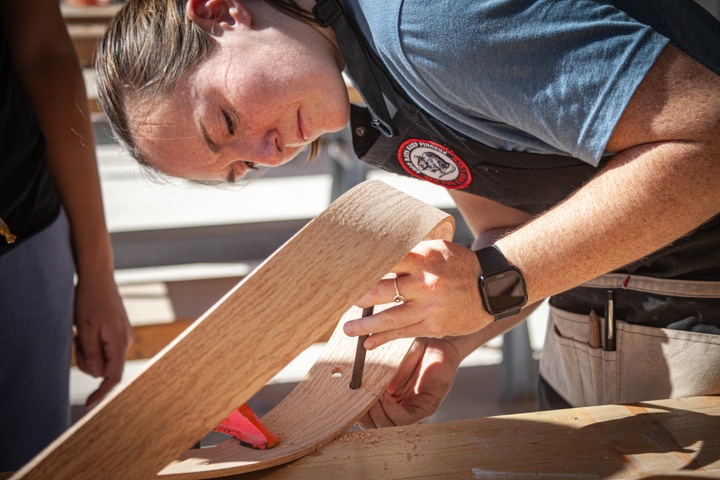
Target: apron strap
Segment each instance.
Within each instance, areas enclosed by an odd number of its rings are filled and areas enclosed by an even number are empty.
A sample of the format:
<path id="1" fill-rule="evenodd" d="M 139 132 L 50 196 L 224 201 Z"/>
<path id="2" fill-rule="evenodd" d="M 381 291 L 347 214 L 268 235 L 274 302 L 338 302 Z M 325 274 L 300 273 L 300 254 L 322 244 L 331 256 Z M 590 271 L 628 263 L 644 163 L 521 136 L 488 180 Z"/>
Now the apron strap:
<path id="1" fill-rule="evenodd" d="M 332 26 L 346 62 L 346 67 L 353 81 L 357 82 L 357 88 L 373 118 L 372 125 L 388 138 L 397 135 L 397 130 L 388 111 L 380 84 L 384 87 L 389 84 L 389 81 L 377 66 L 375 60 L 369 51 L 361 42 L 348 21 L 338 0 L 316 0 L 316 4 L 313 8 L 312 12 L 318 24 L 323 27 Z"/>
<path id="2" fill-rule="evenodd" d="M 627 289 L 646 293 L 666 295 L 675 297 L 698 298 L 720 298 L 720 281 L 703 281 L 667 279 L 620 273 L 612 273 L 599 276 L 581 285 L 583 287 L 609 289 Z"/>

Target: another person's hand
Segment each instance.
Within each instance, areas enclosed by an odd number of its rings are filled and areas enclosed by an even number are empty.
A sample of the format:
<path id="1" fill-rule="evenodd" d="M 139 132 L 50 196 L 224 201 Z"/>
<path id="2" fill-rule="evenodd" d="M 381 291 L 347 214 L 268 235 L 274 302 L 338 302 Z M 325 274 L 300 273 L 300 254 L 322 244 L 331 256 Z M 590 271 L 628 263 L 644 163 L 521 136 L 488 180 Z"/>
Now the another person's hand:
<path id="1" fill-rule="evenodd" d="M 103 381 L 95 392 L 88 397 L 85 405 L 89 408 L 100 402 L 121 379 L 127 351 L 132 339 L 132 331 L 123 305 L 111 272 L 91 277 L 78 275 L 75 303 L 75 324 L 77 329 L 76 344 L 76 359 L 78 367 L 83 371 L 95 377 L 103 377 Z"/>
<path id="2" fill-rule="evenodd" d="M 373 349 L 393 339 L 419 337 L 441 338 L 450 335 L 465 335 L 479 330 L 493 321 L 492 317 L 484 310 L 477 285 L 480 267 L 474 252 L 465 247 L 442 240 L 423 241 L 409 253 L 392 271 L 397 274 L 397 293 L 394 278 L 383 279 L 367 294 L 356 303 L 360 307 L 391 303 L 398 292 L 403 297 L 404 302 L 374 315 L 347 322 L 343 331 L 350 336 L 372 334 L 365 342 L 365 348 Z"/>
<path id="3" fill-rule="evenodd" d="M 453 344 L 451 340 L 439 339 L 417 338 L 413 344 L 409 353 L 389 387 L 363 417 L 356 423 L 362 428 L 373 428 L 406 425 L 417 423 L 434 414 L 452 386 L 461 358 L 457 348 Z"/>

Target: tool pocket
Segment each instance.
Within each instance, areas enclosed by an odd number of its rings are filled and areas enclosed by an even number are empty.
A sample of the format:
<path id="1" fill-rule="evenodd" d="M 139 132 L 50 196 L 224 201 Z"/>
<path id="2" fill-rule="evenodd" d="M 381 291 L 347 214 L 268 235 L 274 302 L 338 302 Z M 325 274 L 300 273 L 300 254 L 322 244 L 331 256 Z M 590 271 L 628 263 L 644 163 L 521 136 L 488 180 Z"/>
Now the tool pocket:
<path id="1" fill-rule="evenodd" d="M 575 407 L 611 403 L 627 403 L 650 400 L 720 393 L 720 336 L 686 331 L 681 331 L 630 324 L 621 321 L 617 322 L 616 351 L 607 351 L 589 346 L 589 324 L 587 315 L 575 314 L 550 306 L 550 319 L 540 366 L 540 374 L 567 402 Z"/>
<path id="2" fill-rule="evenodd" d="M 540 374 L 571 406 L 586 406 L 617 402 L 618 380 L 617 369 L 617 351 L 605 351 L 600 348 L 594 348 L 589 345 L 590 331 L 588 316 L 576 314 L 559 309 L 551 305 L 547 332 L 540 367 Z"/>

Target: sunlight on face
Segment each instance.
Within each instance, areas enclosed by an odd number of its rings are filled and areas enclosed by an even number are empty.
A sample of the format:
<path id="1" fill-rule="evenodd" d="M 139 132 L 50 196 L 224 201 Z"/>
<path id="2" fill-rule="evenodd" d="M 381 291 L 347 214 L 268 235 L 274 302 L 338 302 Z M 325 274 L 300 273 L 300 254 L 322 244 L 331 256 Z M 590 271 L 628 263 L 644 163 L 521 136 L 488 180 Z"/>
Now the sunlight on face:
<path id="1" fill-rule="evenodd" d="M 169 97 L 161 101 L 149 102 L 136 101 L 130 104 L 131 124 L 138 147 L 154 169 L 171 176 L 194 180 L 215 181 L 234 181 L 240 179 L 254 166 L 276 167 L 288 162 L 322 134 L 340 130 L 348 124 L 349 102 L 346 87 L 335 59 L 318 54 L 304 43 L 288 41 L 285 37 L 275 41 L 253 39 L 251 48 L 243 42 L 247 39 L 238 35 L 237 40 L 219 45 L 209 59 L 183 78 Z M 242 59 L 238 59 L 237 51 L 243 51 Z"/>

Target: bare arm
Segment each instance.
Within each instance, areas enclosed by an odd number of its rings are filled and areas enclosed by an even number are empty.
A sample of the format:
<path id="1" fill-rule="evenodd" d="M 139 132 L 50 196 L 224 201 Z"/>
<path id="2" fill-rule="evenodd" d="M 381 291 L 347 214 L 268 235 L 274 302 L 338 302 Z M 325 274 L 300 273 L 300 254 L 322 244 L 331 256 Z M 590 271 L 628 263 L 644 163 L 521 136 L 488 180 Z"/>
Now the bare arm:
<path id="1" fill-rule="evenodd" d="M 518 265 L 525 277 L 531 304 L 651 253 L 687 233 L 717 214 L 720 209 L 720 191 L 717 187 L 720 176 L 720 79 L 673 48 L 668 47 L 636 92 L 613 133 L 607 149 L 619 153 L 590 182 L 556 208 L 528 222 L 525 214 L 461 192 L 452 194 L 474 234 L 488 244 L 515 224 L 525 224 L 496 242 L 512 264 Z M 458 364 L 471 350 L 515 326 L 528 312 L 496 322 L 481 308 L 475 284 L 480 269 L 471 251 L 452 244 L 438 242 L 415 249 L 395 270 L 407 275 L 398 279 L 408 303 L 346 325 L 346 333 L 359 335 L 373 333 L 365 344 L 370 348 L 399 337 L 412 336 L 445 338 L 417 340 L 408 360 L 388 390 L 360 422 L 363 427 L 386 426 L 416 422 L 433 414 L 449 389 Z M 391 301 L 394 287 L 384 280 L 360 302 L 360 306 Z"/>
<path id="2" fill-rule="evenodd" d="M 73 45 L 69 37 L 56 0 L 43 0 L 30 2 L 2 2 L 0 13 L 12 52 L 14 69 L 31 101 L 48 144 L 48 160 L 51 173 L 70 221 L 73 249 L 78 275 L 75 320 L 78 330 L 78 362 L 81 368 L 91 374 L 105 377 L 105 382 L 88 402 L 93 403 L 104 395 L 120 378 L 130 335 L 129 325 L 113 279 L 113 258 L 109 236 L 106 227 L 95 155 L 95 148 L 83 80 Z"/>
<path id="3" fill-rule="evenodd" d="M 648 255 L 686 234 L 720 212 L 720 190 L 717 186 L 720 175 L 720 78 L 669 45 L 638 88 L 617 125 L 606 148 L 618 153 L 594 178 L 561 204 L 497 241 L 499 247 L 511 263 L 519 267 L 525 277 L 530 304 L 579 285 L 588 280 Z M 413 336 L 441 337 L 449 335 L 467 335 L 491 324 L 493 320 L 481 306 L 475 283 L 481 270 L 470 249 L 447 243 L 435 242 L 420 245 L 396 267 L 401 292 L 409 302 L 373 316 L 347 323 L 344 331 L 350 335 L 373 334 L 365 344 L 370 349 L 395 338 Z M 476 234 L 504 225 L 487 200 L 479 200 L 467 217 Z M 358 304 L 388 303 L 394 296 L 391 282 L 383 281 Z"/>
<path id="4" fill-rule="evenodd" d="M 691 231 L 720 212 L 720 160 L 720 79 L 670 45 L 664 52 L 639 87 L 616 127 L 607 148 L 618 153 L 608 165 L 586 185 L 557 207 L 499 241 L 498 245 L 512 263 L 520 267 L 527 281 L 530 301 L 535 301 L 563 291 L 650 254 Z"/>
<path id="5" fill-rule="evenodd" d="M 76 260 L 80 269 L 107 268 L 108 262 L 112 260 L 101 200 L 99 179 L 95 160 L 94 141 L 88 110 L 83 80 L 72 43 L 68 35 L 56 0 L 45 0 L 32 2 L 3 2 L 2 11 L 3 25 L 9 38 L 15 70 L 31 100 L 47 140 L 49 162 L 52 174 L 72 223 Z M 104 260 L 92 267 L 91 260 Z M 92 249 L 91 255 L 84 254 Z"/>
<path id="6" fill-rule="evenodd" d="M 515 229 L 532 219 L 530 214 L 479 196 L 459 190 L 448 190 L 448 191 L 463 217 L 473 235 L 476 239 L 476 243 L 480 242 L 485 246 L 491 245 L 496 239 L 503 236 L 507 232 Z"/>
<path id="7" fill-rule="evenodd" d="M 494 244 L 499 239 L 530 221 L 532 216 L 525 212 L 509 207 L 479 196 L 456 190 L 449 190 L 450 194 L 475 238 L 474 247 L 476 249 Z M 520 314 L 491 323 L 476 332 L 460 337 L 453 337 L 451 340 L 459 351 L 462 359 L 464 358 L 477 348 L 496 337 L 505 333 L 513 328 L 527 318 L 537 307 L 540 302 L 536 302 L 523 308 Z"/>

